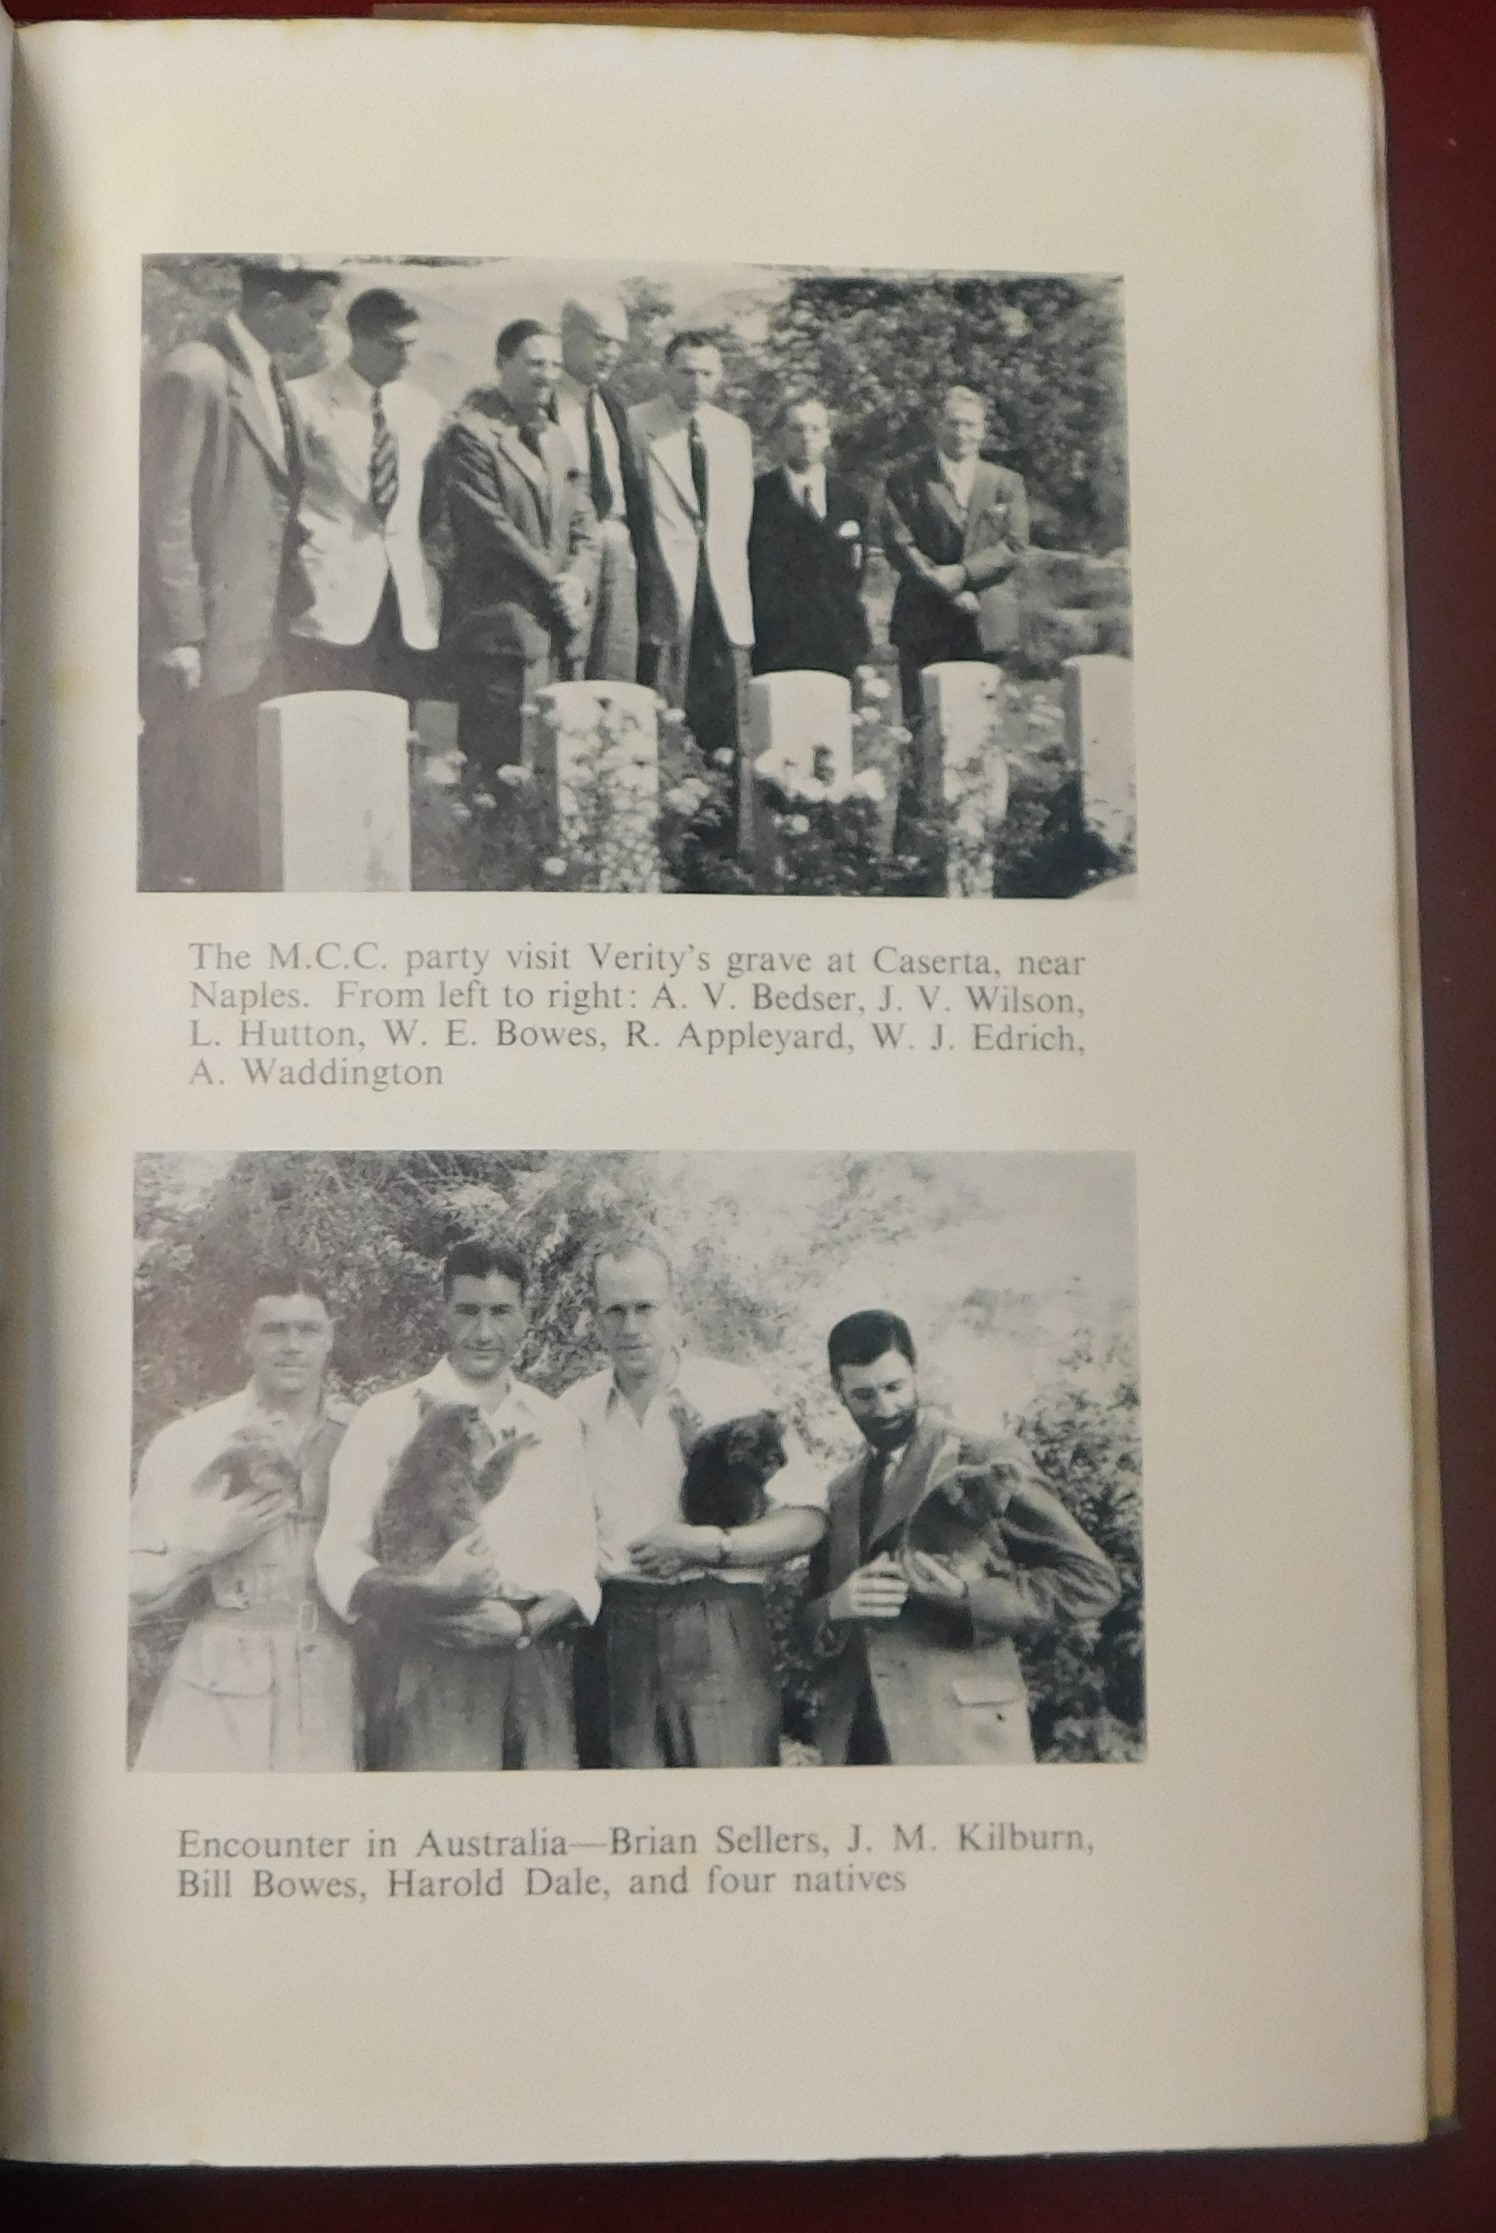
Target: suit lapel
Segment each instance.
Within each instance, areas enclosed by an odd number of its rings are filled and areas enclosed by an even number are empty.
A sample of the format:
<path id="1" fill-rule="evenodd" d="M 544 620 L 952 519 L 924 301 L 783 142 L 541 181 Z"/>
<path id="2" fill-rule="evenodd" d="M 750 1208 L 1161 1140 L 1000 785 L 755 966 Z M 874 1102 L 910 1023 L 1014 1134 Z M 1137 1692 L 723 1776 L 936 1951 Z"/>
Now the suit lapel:
<path id="1" fill-rule="evenodd" d="M 245 361 L 229 328 L 223 324 L 214 329 L 212 341 L 224 358 L 228 369 L 227 387 L 231 406 L 277 478 L 286 484 L 300 467 L 299 452 L 281 456 L 281 446 L 267 420 L 252 372 Z"/>
<path id="2" fill-rule="evenodd" d="M 963 512 L 941 469 L 938 454 L 931 454 L 925 479 L 927 502 L 964 534 L 971 514 Z"/>
<path id="3" fill-rule="evenodd" d="M 679 427 L 662 434 L 649 436 L 652 455 L 688 513 L 700 526 L 700 513 L 690 466 L 689 449 L 686 428 Z M 709 469 L 711 458 L 710 445 L 707 441 Z"/>
<path id="4" fill-rule="evenodd" d="M 885 1482 L 869 1548 L 884 1544 L 887 1537 L 904 1523 L 921 1500 L 928 1482 L 930 1469 L 949 1431 L 943 1421 L 922 1418 L 896 1465 L 891 1470 Z"/>
<path id="5" fill-rule="evenodd" d="M 495 444 L 530 484 L 543 504 L 549 503 L 551 482 L 547 467 L 522 440 L 517 426 L 509 422 L 494 421 Z"/>

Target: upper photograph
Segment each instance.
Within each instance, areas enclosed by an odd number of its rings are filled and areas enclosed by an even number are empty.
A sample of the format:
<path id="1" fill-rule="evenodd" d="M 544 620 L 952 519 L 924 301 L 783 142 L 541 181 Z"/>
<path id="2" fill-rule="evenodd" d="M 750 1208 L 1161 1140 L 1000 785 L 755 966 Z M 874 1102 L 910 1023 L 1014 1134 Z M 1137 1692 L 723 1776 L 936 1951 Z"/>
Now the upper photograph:
<path id="1" fill-rule="evenodd" d="M 139 883 L 145 891 L 527 890 L 980 898 L 1130 898 L 1135 876 L 1132 644 L 1122 282 L 1108 276 L 253 254 L 148 257 L 143 266 L 140 534 Z"/>

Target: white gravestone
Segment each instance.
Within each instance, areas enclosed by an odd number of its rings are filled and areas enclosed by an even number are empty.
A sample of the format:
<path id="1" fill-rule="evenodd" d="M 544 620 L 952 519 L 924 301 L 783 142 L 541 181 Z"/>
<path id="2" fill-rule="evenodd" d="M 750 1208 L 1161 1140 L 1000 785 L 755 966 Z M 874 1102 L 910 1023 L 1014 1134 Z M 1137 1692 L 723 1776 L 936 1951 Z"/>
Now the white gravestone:
<path id="1" fill-rule="evenodd" d="M 753 859 L 762 879 L 771 877 L 772 825 L 760 794 L 760 785 L 771 785 L 789 799 L 818 800 L 826 789 L 843 796 L 853 774 L 851 686 L 844 677 L 818 670 L 787 670 L 751 679 L 746 690 L 747 743 L 751 774 L 740 795 L 740 852 Z"/>
<path id="2" fill-rule="evenodd" d="M 262 875 L 264 889 L 304 892 L 410 890 L 411 875 L 409 708 L 404 699 L 370 692 L 318 692 L 271 699 L 259 709 L 258 766 Z"/>
<path id="3" fill-rule="evenodd" d="M 921 795 L 927 812 L 942 811 L 946 829 L 946 892 L 949 897 L 992 897 L 996 834 L 1007 812 L 1010 775 L 1003 743 L 1003 681 L 1000 671 L 983 661 L 941 662 L 924 669 L 921 676 L 924 716 L 921 743 Z"/>
<path id="4" fill-rule="evenodd" d="M 749 747 L 753 763 L 769 778 L 789 790 L 799 779 L 840 787 L 849 784 L 853 775 L 851 686 L 844 677 L 826 672 L 796 670 L 755 677 L 747 688 Z"/>
<path id="5" fill-rule="evenodd" d="M 1062 668 L 1066 737 L 1071 758 L 1080 773 L 1084 821 L 1116 852 L 1129 852 L 1135 840 L 1135 765 L 1131 661 L 1116 655 L 1099 654 L 1069 659 Z"/>
<path id="6" fill-rule="evenodd" d="M 556 683 L 537 692 L 532 727 L 535 775 L 551 815 L 556 857 L 566 863 L 570 888 L 602 891 L 656 892 L 660 887 L 658 840 L 658 697 L 648 686 L 621 682 Z"/>

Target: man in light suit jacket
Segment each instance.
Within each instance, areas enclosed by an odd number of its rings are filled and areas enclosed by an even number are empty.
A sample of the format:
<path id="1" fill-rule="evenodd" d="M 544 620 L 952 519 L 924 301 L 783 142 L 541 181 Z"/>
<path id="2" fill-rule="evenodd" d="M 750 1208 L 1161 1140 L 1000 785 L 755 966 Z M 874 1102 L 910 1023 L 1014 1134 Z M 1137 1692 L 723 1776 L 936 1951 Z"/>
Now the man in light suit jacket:
<path id="1" fill-rule="evenodd" d="M 548 416 L 563 364 L 558 337 L 535 319 L 520 319 L 505 327 L 496 344 L 498 384 L 469 396 L 435 453 L 432 498 L 449 545 L 440 644 L 458 706 L 458 743 L 474 773 L 482 776 L 522 758 L 522 706 L 539 687 L 580 674 L 588 639 L 589 614 L 598 571 L 598 532 L 585 477 L 571 445 Z"/>
<path id="2" fill-rule="evenodd" d="M 825 466 L 832 438 L 826 404 L 815 396 L 790 397 L 779 414 L 783 463 L 756 481 L 749 549 L 755 632 L 754 673 L 820 669 L 850 678 L 869 651 L 870 633 L 861 594 L 868 547 L 868 506 L 861 489 Z"/>
<path id="3" fill-rule="evenodd" d="M 142 409 L 140 596 L 142 884 L 149 889 L 244 890 L 260 886 L 257 759 L 257 710 L 283 683 L 282 638 L 287 557 L 304 473 L 302 438 L 280 362 L 308 351 L 329 309 L 339 275 L 290 263 L 255 261 L 242 265 L 240 307 L 167 356 L 144 394 Z"/>
<path id="4" fill-rule="evenodd" d="M 1121 1589 L 1111 1564 L 1061 1504 L 1020 1442 L 959 1434 L 920 1405 L 914 1343 L 907 1323 L 889 1311 L 866 1309 L 837 1322 L 827 1341 L 835 1390 L 864 1437 L 867 1453 L 829 1486 L 829 1532 L 811 1556 L 810 1612 L 822 1649 L 817 1740 L 825 1764 L 1001 1764 L 1033 1761 L 1027 1695 L 1016 1642 L 1052 1627 L 1098 1619 L 1116 1605 Z"/>
<path id="5" fill-rule="evenodd" d="M 298 515 L 300 598 L 293 598 L 290 655 L 293 687 L 302 690 L 366 690 L 413 698 L 421 692 L 422 657 L 436 646 L 437 580 L 421 544 L 421 507 L 426 463 L 440 430 L 441 410 L 435 398 L 403 376 L 419 325 L 416 307 L 395 291 L 379 287 L 357 296 L 346 313 L 351 347 L 346 360 L 291 385 L 305 446 L 305 476 Z"/>
<path id="6" fill-rule="evenodd" d="M 702 751 L 739 750 L 741 700 L 748 678 L 753 622 L 747 551 L 753 499 L 752 443 L 747 424 L 711 403 L 723 377 L 720 352 L 708 333 L 688 330 L 675 335 L 665 353 L 668 393 L 632 408 L 627 420 L 648 484 L 651 530 L 643 589 L 640 679 L 652 684 L 669 703 L 682 709 Z"/>
<path id="7" fill-rule="evenodd" d="M 899 653 L 905 718 L 913 727 L 922 716 L 921 669 L 938 662 L 1001 657 L 1019 641 L 1020 607 L 1012 577 L 1030 537 L 1027 499 L 1022 477 L 979 456 L 986 425 L 986 404 L 968 388 L 956 387 L 946 393 L 937 427 L 936 447 L 892 469 L 887 480 L 883 530 L 885 552 L 899 577 L 889 634 Z"/>
<path id="8" fill-rule="evenodd" d="M 599 526 L 600 566 L 584 669 L 587 679 L 633 682 L 637 679 L 639 647 L 639 554 L 649 535 L 649 499 L 633 445 L 628 437 L 626 408 L 606 385 L 629 339 L 627 316 L 619 299 L 602 294 L 568 300 L 562 311 L 561 336 L 564 363 L 553 414 L 587 474 L 589 493 Z"/>

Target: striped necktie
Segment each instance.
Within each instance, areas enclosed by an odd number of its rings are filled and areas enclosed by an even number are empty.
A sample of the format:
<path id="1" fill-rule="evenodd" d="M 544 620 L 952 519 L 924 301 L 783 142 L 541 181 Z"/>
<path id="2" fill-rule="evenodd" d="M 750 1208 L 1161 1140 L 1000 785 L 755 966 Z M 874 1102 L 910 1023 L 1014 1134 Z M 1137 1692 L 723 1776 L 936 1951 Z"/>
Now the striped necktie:
<path id="1" fill-rule="evenodd" d="M 370 462 L 370 494 L 372 506 L 381 526 L 387 523 L 398 494 L 399 478 L 397 445 L 383 408 L 382 390 L 375 388 L 372 398 L 372 438 Z"/>

